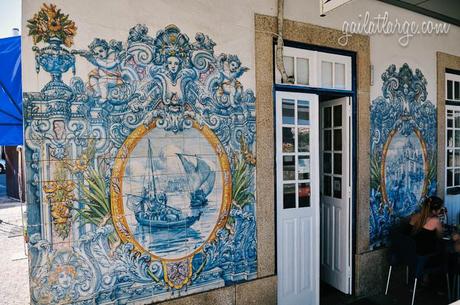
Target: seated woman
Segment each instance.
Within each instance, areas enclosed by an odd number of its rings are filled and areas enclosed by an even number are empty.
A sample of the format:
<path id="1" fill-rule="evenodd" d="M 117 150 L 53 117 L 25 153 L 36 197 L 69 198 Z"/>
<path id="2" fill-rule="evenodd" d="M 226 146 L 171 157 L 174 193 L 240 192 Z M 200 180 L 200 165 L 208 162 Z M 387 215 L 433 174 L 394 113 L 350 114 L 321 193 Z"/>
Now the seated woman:
<path id="1" fill-rule="evenodd" d="M 426 198 L 422 204 L 422 207 L 420 211 L 410 216 L 409 224 L 410 228 L 410 233 L 416 242 L 417 254 L 423 256 L 433 254 L 439 251 L 439 242 L 442 236 L 443 232 L 442 224 L 439 218 L 439 215 L 443 207 L 443 200 L 436 196 L 432 196 Z"/>

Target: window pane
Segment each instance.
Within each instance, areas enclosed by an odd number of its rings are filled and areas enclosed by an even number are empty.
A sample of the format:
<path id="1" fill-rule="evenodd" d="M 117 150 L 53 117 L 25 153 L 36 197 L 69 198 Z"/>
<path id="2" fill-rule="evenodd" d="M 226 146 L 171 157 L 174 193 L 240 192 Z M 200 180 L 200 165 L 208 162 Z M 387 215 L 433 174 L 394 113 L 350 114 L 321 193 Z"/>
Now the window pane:
<path id="1" fill-rule="evenodd" d="M 309 152 L 309 128 L 298 128 L 298 152 Z"/>
<path id="2" fill-rule="evenodd" d="M 453 119 L 451 118 L 447 118 L 447 127 L 449 128 L 453 128 Z"/>
<path id="3" fill-rule="evenodd" d="M 282 139 L 283 139 L 282 149 L 284 153 L 289 152 L 294 152 L 294 128 L 288 127 L 283 127 L 282 129 L 283 135 Z"/>
<path id="4" fill-rule="evenodd" d="M 453 170 L 449 169 L 448 171 L 447 169 L 447 186 L 453 186 Z"/>
<path id="5" fill-rule="evenodd" d="M 283 179 L 286 180 L 295 180 L 295 156 L 283 156 Z"/>
<path id="6" fill-rule="evenodd" d="M 298 111 L 297 115 L 298 117 L 298 124 L 301 125 L 308 125 L 310 124 L 309 117 L 309 102 L 307 101 L 298 101 L 297 107 Z"/>
<path id="7" fill-rule="evenodd" d="M 330 176 L 323 176 L 323 190 L 324 196 L 330 196 L 332 195 L 332 191 L 331 184 L 332 183 L 331 178 Z"/>
<path id="8" fill-rule="evenodd" d="M 295 184 L 284 184 L 283 187 L 283 208 L 285 209 L 294 208 L 296 207 L 296 203 Z"/>
<path id="9" fill-rule="evenodd" d="M 296 58 L 297 64 L 297 82 L 298 84 L 307 85 L 309 84 L 309 63 L 308 59 L 304 58 Z"/>
<path id="10" fill-rule="evenodd" d="M 453 95 L 452 88 L 453 84 L 451 80 L 448 80 L 447 83 L 447 99 L 453 99 Z"/>
<path id="11" fill-rule="evenodd" d="M 339 63 L 335 63 L 335 83 L 334 87 L 340 89 L 345 89 L 345 64 Z"/>
<path id="12" fill-rule="evenodd" d="M 460 194 L 460 187 L 455 187 L 451 188 L 448 188 L 447 190 L 447 194 L 450 195 L 456 195 Z"/>
<path id="13" fill-rule="evenodd" d="M 331 107 L 327 107 L 325 108 L 324 109 L 324 128 L 330 128 L 332 123 L 332 118 Z"/>
<path id="14" fill-rule="evenodd" d="M 330 151 L 332 148 L 332 131 L 330 130 L 325 130 L 324 133 L 324 140 L 323 138 L 324 144 L 323 149 L 327 151 Z"/>
<path id="15" fill-rule="evenodd" d="M 335 153 L 334 156 L 334 165 L 333 163 L 334 170 L 334 174 L 339 175 L 343 174 L 342 173 L 342 154 L 340 153 Z"/>
<path id="16" fill-rule="evenodd" d="M 298 193 L 299 207 L 309 207 L 310 205 L 310 184 L 308 183 L 299 183 L 298 186 L 299 190 Z"/>
<path id="17" fill-rule="evenodd" d="M 288 76 L 288 78 L 294 79 L 294 57 L 288 56 L 284 56 L 284 63 L 286 72 Z"/>
<path id="18" fill-rule="evenodd" d="M 321 83 L 322 87 L 326 87 L 331 88 L 333 84 L 332 81 L 332 62 L 322 61 L 321 64 Z"/>
<path id="19" fill-rule="evenodd" d="M 310 167 L 310 157 L 308 156 L 298 156 L 298 179 L 301 180 L 305 179 L 309 179 Z"/>
<path id="20" fill-rule="evenodd" d="M 454 82 L 454 99 L 456 100 L 460 100 L 460 82 Z"/>
<path id="21" fill-rule="evenodd" d="M 334 177 L 333 184 L 333 197 L 338 198 L 342 198 L 342 179 L 338 177 Z"/>
<path id="22" fill-rule="evenodd" d="M 334 114 L 333 117 L 334 123 L 334 127 L 341 127 L 342 125 L 342 106 L 340 105 L 333 107 Z"/>
<path id="23" fill-rule="evenodd" d="M 283 99 L 282 102 L 282 123 L 285 124 L 295 124 L 295 112 L 294 107 L 295 109 L 294 100 L 289 100 Z"/>
<path id="24" fill-rule="evenodd" d="M 449 167 L 453 167 L 453 149 L 449 149 L 448 151 L 447 149 L 447 166 Z"/>
<path id="25" fill-rule="evenodd" d="M 460 169 L 455 169 L 454 176 L 454 185 L 456 186 L 460 186 Z"/>
<path id="26" fill-rule="evenodd" d="M 334 150 L 339 151 L 343 150 L 342 149 L 342 130 L 338 129 L 339 130 L 334 130 Z"/>
<path id="27" fill-rule="evenodd" d="M 447 146 L 449 147 L 453 147 L 453 130 L 447 130 Z"/>
<path id="28" fill-rule="evenodd" d="M 455 165 L 456 167 L 460 167 L 460 149 L 456 149 L 455 152 Z"/>
<path id="29" fill-rule="evenodd" d="M 455 130 L 455 144 L 454 142 L 455 147 L 459 147 L 460 145 L 460 130 Z"/>
<path id="30" fill-rule="evenodd" d="M 454 127 L 456 128 L 460 128 L 460 113 L 459 111 L 455 111 L 454 115 L 455 125 Z"/>
<path id="31" fill-rule="evenodd" d="M 331 153 L 323 153 L 323 172 L 326 173 L 331 174 L 332 172 L 332 164 Z"/>

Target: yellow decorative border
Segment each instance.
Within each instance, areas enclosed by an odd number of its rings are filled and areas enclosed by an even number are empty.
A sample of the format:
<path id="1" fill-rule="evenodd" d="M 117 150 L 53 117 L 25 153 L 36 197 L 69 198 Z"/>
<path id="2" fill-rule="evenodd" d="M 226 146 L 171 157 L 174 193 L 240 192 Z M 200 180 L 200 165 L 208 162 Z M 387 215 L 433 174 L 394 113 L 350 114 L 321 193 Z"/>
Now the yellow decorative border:
<path id="1" fill-rule="evenodd" d="M 383 149 L 381 169 L 381 182 L 380 182 L 382 194 L 383 202 L 388 203 L 388 199 L 386 190 L 385 173 L 386 158 L 389 146 L 398 130 L 394 128 L 390 133 L 387 140 L 384 145 Z M 426 144 L 422 136 L 420 131 L 415 127 L 413 130 L 419 140 L 422 149 L 422 153 L 424 165 L 424 170 L 425 174 L 424 183 L 421 195 L 422 199 L 426 195 L 427 191 L 428 184 L 428 180 L 427 175 L 428 177 L 429 165 Z"/>
<path id="2" fill-rule="evenodd" d="M 131 243 L 134 247 L 134 251 L 141 253 L 149 253 L 153 260 L 161 260 L 162 263 L 180 261 L 187 259 L 191 262 L 194 255 L 202 251 L 203 246 L 216 238 L 217 231 L 225 226 L 231 205 L 232 184 L 230 164 L 224 148 L 217 137 L 207 125 L 200 126 L 198 122 L 194 121 L 192 126 L 196 129 L 206 138 L 213 148 L 218 157 L 222 174 L 223 188 L 222 201 L 219 216 L 217 222 L 208 238 L 196 249 L 191 253 L 183 257 L 177 258 L 163 258 L 144 248 L 134 237 L 127 222 L 123 205 L 123 177 L 126 165 L 130 155 L 138 143 L 148 132 L 156 127 L 156 120 L 147 126 L 142 125 L 135 129 L 127 138 L 121 147 L 118 151 L 112 172 L 110 187 L 111 207 L 112 217 L 116 231 L 120 238 L 125 243 Z M 166 273 L 164 278 L 167 279 Z"/>

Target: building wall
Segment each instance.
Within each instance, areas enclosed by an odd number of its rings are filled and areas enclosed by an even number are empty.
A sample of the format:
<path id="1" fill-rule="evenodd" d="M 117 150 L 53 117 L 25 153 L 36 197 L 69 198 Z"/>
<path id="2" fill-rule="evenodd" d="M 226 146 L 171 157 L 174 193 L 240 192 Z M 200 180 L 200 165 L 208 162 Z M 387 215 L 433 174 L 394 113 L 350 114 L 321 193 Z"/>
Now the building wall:
<path id="1" fill-rule="evenodd" d="M 221 53 L 237 55 L 243 67 L 236 78 L 240 87 L 233 84 L 232 95 L 240 89 L 249 97 L 249 88 L 257 97 L 256 107 L 257 130 L 273 130 L 273 104 L 271 90 L 272 72 L 259 73 L 259 67 L 272 67 L 272 56 L 261 56 L 270 48 L 275 29 L 274 18 L 254 17 L 255 14 L 271 16 L 276 15 L 276 0 L 238 1 L 231 2 L 202 0 L 198 1 L 155 1 L 154 5 L 148 1 L 82 1 L 71 3 L 62 0 L 53 2 L 76 23 L 77 32 L 71 49 L 88 51 L 93 38 L 122 41 L 127 46 L 130 29 L 137 24 L 146 24 L 150 38 L 154 38 L 158 30 L 165 30 L 169 24 L 174 24 L 195 43 L 195 33 L 204 33 L 215 42 L 212 55 L 216 61 Z M 109 234 L 94 229 L 97 225 L 78 226 L 77 221 L 67 217 L 70 210 L 53 211 L 52 206 L 65 200 L 49 197 L 54 193 L 47 183 L 56 175 L 57 161 L 50 155 L 70 149 L 74 166 L 79 164 L 85 154 L 91 154 L 91 146 L 75 144 L 83 139 L 92 139 L 87 135 L 76 136 L 68 142 L 60 141 L 59 130 L 64 122 L 67 133 L 78 133 L 80 126 L 96 126 L 100 132 L 110 129 L 102 122 L 108 114 L 99 116 L 99 110 L 87 109 L 87 116 L 76 117 L 68 114 L 80 112 L 77 107 L 52 114 L 48 108 L 51 104 L 57 110 L 62 106 L 61 99 L 48 99 L 39 93 L 50 80 L 50 74 L 41 69 L 37 75 L 32 37 L 27 35 L 27 20 L 40 10 L 41 2 L 23 0 L 23 85 L 25 96 L 26 127 L 36 132 L 26 132 L 27 189 L 31 243 L 31 284 L 36 303 L 55 297 L 71 302 L 72 298 L 82 299 L 87 291 L 82 284 L 76 294 L 70 294 L 74 289 L 60 289 L 57 278 L 48 276 L 57 273 L 55 267 L 77 274 L 70 266 L 78 263 L 78 259 L 70 262 L 71 256 L 60 255 L 74 245 L 80 246 L 84 254 L 85 246 L 81 239 L 86 233 Z M 413 71 L 419 69 L 426 78 L 427 99 L 436 105 L 436 51 L 459 56 L 460 28 L 451 25 L 449 35 L 416 35 L 405 48 L 399 45 L 397 35 L 371 35 L 366 39 L 354 34 L 345 49 L 369 49 L 370 56 L 358 58 L 359 76 L 365 80 L 358 88 L 359 149 L 356 211 L 355 289 L 356 294 L 370 294 L 379 291 L 385 266 L 385 249 L 370 251 L 370 144 L 369 111 L 370 103 L 382 95 L 383 82 L 380 77 L 392 64 L 399 68 L 406 62 Z M 249 215 L 255 215 L 256 235 L 256 270 L 249 271 L 244 279 L 250 282 L 236 285 L 236 278 L 199 286 L 192 281 L 187 290 L 183 287 L 149 299 L 177 299 L 170 304 L 192 304 L 207 302 L 219 304 L 268 304 L 276 300 L 273 153 L 272 133 L 259 133 L 247 148 L 257 159 L 252 186 L 256 197 Z M 287 32 L 291 40 L 341 48 L 337 41 L 344 21 L 359 21 L 358 14 L 364 14 L 368 10 L 371 16 L 388 12 L 391 20 L 395 19 L 421 22 L 432 19 L 373 0 L 356 0 L 331 12 L 325 17 L 319 17 L 319 0 L 285 0 L 285 17 L 289 20 Z M 95 65 L 77 53 L 75 66 L 77 75 L 85 84 L 73 82 L 73 89 L 83 96 L 94 94 L 86 85 Z M 104 170 L 111 171 L 115 165 L 117 149 L 123 146 L 122 141 L 110 150 L 111 156 L 99 156 L 99 160 L 107 160 Z M 109 300 L 122 297 L 142 298 L 141 288 L 137 297 L 132 288 L 103 296 Z M 78 184 L 85 180 L 84 174 L 76 173 L 74 179 L 76 201 L 85 194 Z M 38 279 L 49 278 L 47 289 L 37 292 Z M 64 84 L 71 84 L 72 74 L 70 69 L 62 76 Z M 233 144 L 236 151 L 245 152 L 246 146 L 236 140 Z M 222 286 L 227 287 L 187 297 L 182 296 Z M 61 235 L 65 235 L 67 223 L 71 224 L 67 238 L 61 238 L 55 228 L 60 227 Z M 59 252 L 54 261 L 46 260 L 53 251 Z M 146 270 L 137 257 L 128 257 L 138 263 L 137 267 Z M 234 175 L 231 152 L 226 152 Z M 63 213 L 67 216 L 57 222 L 55 218 Z M 154 287 L 148 281 L 140 287 Z M 233 110 L 222 116 L 239 114 Z M 212 75 L 219 75 L 219 71 L 207 71 Z M 228 211 L 235 211 L 235 205 L 230 205 Z M 220 141 L 224 136 L 214 131 Z M 372 75 L 368 64 L 375 66 Z M 233 228 L 220 227 L 223 232 Z M 143 281 L 141 272 L 137 284 Z M 38 42 L 40 49 L 47 44 Z M 86 105 L 87 101 L 81 99 L 80 104 Z M 202 109 L 193 113 L 205 114 Z M 232 77 L 221 75 L 226 81 Z M 97 148 L 95 155 L 103 152 Z M 76 208 L 85 207 L 80 202 Z M 220 85 L 225 93 L 227 87 Z M 103 145 L 96 141 L 96 147 Z M 128 239 L 119 242 L 127 244 Z M 246 105 L 251 105 L 246 97 Z M 102 165 L 94 165 L 102 170 Z"/>

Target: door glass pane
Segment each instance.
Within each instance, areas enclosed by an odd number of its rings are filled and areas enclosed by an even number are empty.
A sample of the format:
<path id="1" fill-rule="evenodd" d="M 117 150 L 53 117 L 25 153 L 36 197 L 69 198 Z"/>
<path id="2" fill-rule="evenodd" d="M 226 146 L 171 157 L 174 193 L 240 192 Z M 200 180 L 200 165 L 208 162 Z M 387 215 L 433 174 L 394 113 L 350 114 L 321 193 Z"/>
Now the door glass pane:
<path id="1" fill-rule="evenodd" d="M 301 125 L 308 125 L 310 124 L 309 117 L 309 102 L 307 101 L 303 101 L 299 100 L 297 104 L 298 114 L 297 113 L 298 119 L 298 124 Z"/>
<path id="2" fill-rule="evenodd" d="M 332 162 L 331 153 L 323 153 L 323 171 L 324 173 L 331 174 L 332 172 Z"/>
<path id="3" fill-rule="evenodd" d="M 329 88 L 333 86 L 332 79 L 332 62 L 322 61 L 321 64 L 321 83 L 322 87 L 329 87 Z"/>
<path id="4" fill-rule="evenodd" d="M 290 56 L 284 56 L 284 63 L 286 72 L 288 76 L 288 78 L 294 79 L 294 57 Z"/>
<path id="5" fill-rule="evenodd" d="M 298 152 L 309 152 L 309 128 L 298 128 Z"/>
<path id="6" fill-rule="evenodd" d="M 310 184 L 308 183 L 299 183 L 298 186 L 299 190 L 298 193 L 299 207 L 309 207 L 310 205 Z"/>
<path id="7" fill-rule="evenodd" d="M 323 176 L 323 190 L 324 196 L 329 196 L 329 198 L 332 194 L 332 190 L 331 185 L 332 181 L 331 180 L 331 176 L 325 176 L 327 175 Z"/>
<path id="8" fill-rule="evenodd" d="M 327 151 L 333 150 L 332 149 L 332 131 L 330 130 L 324 130 L 323 149 Z"/>
<path id="9" fill-rule="evenodd" d="M 460 167 L 460 149 L 456 149 L 455 152 L 455 165 L 456 167 Z"/>
<path id="10" fill-rule="evenodd" d="M 453 184 L 453 170 L 449 169 L 448 171 L 447 169 L 447 186 L 452 186 Z"/>
<path id="11" fill-rule="evenodd" d="M 455 169 L 454 176 L 454 185 L 456 186 L 460 185 L 460 169 Z"/>
<path id="12" fill-rule="evenodd" d="M 283 187 L 283 208 L 286 209 L 295 208 L 296 206 L 296 199 L 295 188 L 295 184 L 284 184 Z"/>
<path id="13" fill-rule="evenodd" d="M 342 179 L 339 177 L 334 177 L 333 186 L 333 197 L 336 198 L 342 198 Z"/>
<path id="14" fill-rule="evenodd" d="M 449 167 L 453 167 L 453 149 L 449 149 L 448 151 L 447 149 L 447 166 Z"/>
<path id="15" fill-rule="evenodd" d="M 284 99 L 282 101 L 282 123 L 285 124 L 295 124 L 295 110 L 294 100 L 290 100 Z"/>
<path id="16" fill-rule="evenodd" d="M 293 152 L 294 152 L 294 128 L 288 127 L 283 127 L 282 130 L 283 135 L 282 138 L 283 142 L 282 147 L 282 151 L 286 153 Z"/>
<path id="17" fill-rule="evenodd" d="M 457 128 L 460 128 L 460 113 L 459 111 L 455 111 L 454 114 L 455 126 L 453 127 Z"/>
<path id="18" fill-rule="evenodd" d="M 295 180 L 295 156 L 283 156 L 283 180 Z"/>
<path id="19" fill-rule="evenodd" d="M 333 111 L 334 111 L 333 115 L 334 121 L 334 127 L 341 127 L 342 125 L 342 106 L 340 105 L 333 107 Z"/>
<path id="20" fill-rule="evenodd" d="M 334 130 L 334 150 L 342 151 L 342 130 L 338 129 L 336 130 Z"/>
<path id="21" fill-rule="evenodd" d="M 454 98 L 455 100 L 459 100 L 460 98 L 460 82 L 456 82 L 458 81 L 454 82 Z"/>
<path id="22" fill-rule="evenodd" d="M 452 86 L 453 84 L 451 80 L 448 80 L 447 83 L 447 99 L 453 99 L 453 93 Z"/>
<path id="23" fill-rule="evenodd" d="M 345 87 L 345 64 L 339 63 L 335 63 L 335 83 L 334 87 L 340 89 L 344 89 Z"/>
<path id="24" fill-rule="evenodd" d="M 453 130 L 448 130 L 447 133 L 447 146 L 449 147 L 453 147 Z"/>
<path id="25" fill-rule="evenodd" d="M 340 153 L 334 153 L 334 165 L 333 163 L 334 170 L 334 174 L 339 175 L 343 174 L 342 173 L 342 154 Z"/>
<path id="26" fill-rule="evenodd" d="M 448 118 L 447 121 L 447 126 L 448 128 L 452 128 L 453 126 L 453 119 L 452 118 Z"/>
<path id="27" fill-rule="evenodd" d="M 331 107 L 325 107 L 323 111 L 324 111 L 324 128 L 330 128 L 332 123 L 332 118 Z"/>
<path id="28" fill-rule="evenodd" d="M 458 147 L 460 146 L 460 130 L 458 129 L 456 130 L 455 131 L 455 146 Z"/>
<path id="29" fill-rule="evenodd" d="M 304 156 L 300 155 L 299 157 L 298 155 L 298 180 L 310 179 L 309 178 L 310 168 L 310 157 L 308 156 Z"/>
<path id="30" fill-rule="evenodd" d="M 308 59 L 304 58 L 296 58 L 297 64 L 297 82 L 298 84 L 307 85 L 309 84 L 309 63 Z"/>

